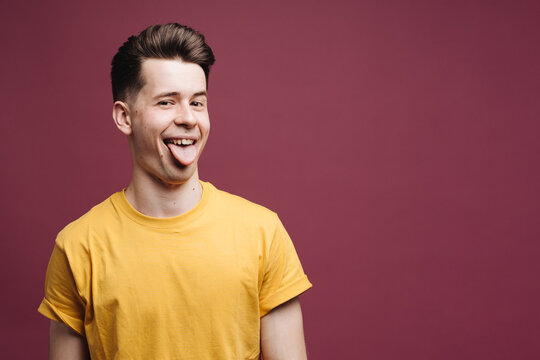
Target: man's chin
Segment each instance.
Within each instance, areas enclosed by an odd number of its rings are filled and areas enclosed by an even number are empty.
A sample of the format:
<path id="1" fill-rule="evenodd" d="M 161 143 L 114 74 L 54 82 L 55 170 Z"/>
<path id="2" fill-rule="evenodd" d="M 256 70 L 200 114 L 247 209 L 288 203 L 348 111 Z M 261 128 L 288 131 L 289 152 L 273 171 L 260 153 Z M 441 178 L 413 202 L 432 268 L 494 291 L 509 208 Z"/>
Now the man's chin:
<path id="1" fill-rule="evenodd" d="M 162 179 L 161 178 L 161 182 L 166 185 L 173 186 L 177 186 L 182 185 L 194 179 L 198 179 L 197 175 L 198 175 L 196 164 L 195 162 L 190 165 L 183 165 L 180 169 L 181 173 L 168 174 L 168 176 Z"/>

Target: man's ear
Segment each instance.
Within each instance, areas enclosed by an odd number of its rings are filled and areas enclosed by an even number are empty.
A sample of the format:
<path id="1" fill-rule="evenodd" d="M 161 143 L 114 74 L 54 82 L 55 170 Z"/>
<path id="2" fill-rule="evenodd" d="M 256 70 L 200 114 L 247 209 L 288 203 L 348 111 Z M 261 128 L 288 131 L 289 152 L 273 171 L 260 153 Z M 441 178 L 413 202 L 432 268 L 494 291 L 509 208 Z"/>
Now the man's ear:
<path id="1" fill-rule="evenodd" d="M 127 135 L 131 135 L 132 131 L 132 125 L 130 113 L 128 103 L 120 101 L 116 101 L 113 105 L 113 111 L 112 113 L 115 124 L 121 132 Z"/>

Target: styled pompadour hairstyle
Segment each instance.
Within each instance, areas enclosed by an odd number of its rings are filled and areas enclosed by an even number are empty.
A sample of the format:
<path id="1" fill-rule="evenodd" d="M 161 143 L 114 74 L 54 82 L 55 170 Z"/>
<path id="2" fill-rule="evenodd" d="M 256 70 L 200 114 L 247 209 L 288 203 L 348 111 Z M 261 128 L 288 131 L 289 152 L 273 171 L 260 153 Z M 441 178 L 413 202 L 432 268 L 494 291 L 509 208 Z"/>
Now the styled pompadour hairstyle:
<path id="1" fill-rule="evenodd" d="M 120 47 L 112 60 L 111 77 L 113 101 L 126 101 L 131 97 L 135 97 L 144 85 L 144 80 L 141 76 L 141 65 L 145 59 L 179 59 L 185 62 L 194 63 L 201 66 L 205 74 L 207 87 L 210 68 L 215 62 L 215 58 L 211 48 L 206 42 L 202 34 L 189 27 L 175 23 L 149 26 L 138 35 L 129 37 L 127 41 Z"/>

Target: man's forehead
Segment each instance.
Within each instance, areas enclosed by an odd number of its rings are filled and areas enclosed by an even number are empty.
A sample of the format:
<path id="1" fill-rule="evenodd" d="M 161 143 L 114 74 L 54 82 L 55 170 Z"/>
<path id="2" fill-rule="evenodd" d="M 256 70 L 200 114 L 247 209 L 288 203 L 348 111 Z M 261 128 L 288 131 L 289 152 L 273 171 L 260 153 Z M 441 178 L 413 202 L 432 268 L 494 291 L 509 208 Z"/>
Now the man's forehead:
<path id="1" fill-rule="evenodd" d="M 206 78 L 202 67 L 194 63 L 185 62 L 180 59 L 145 59 L 141 65 L 141 79 L 143 83 L 143 89 L 152 93 L 152 96 L 165 92 L 190 93 L 189 94 L 206 92 Z"/>

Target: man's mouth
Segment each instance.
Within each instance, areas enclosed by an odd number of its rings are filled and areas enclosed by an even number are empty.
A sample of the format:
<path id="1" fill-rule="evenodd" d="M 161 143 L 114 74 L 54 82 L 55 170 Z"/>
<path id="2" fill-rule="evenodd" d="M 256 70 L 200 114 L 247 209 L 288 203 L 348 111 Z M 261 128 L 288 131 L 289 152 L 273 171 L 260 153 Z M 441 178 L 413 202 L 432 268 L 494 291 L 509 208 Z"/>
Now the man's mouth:
<path id="1" fill-rule="evenodd" d="M 196 147 L 194 146 L 197 141 L 196 139 L 178 138 L 168 138 L 163 141 L 169 149 L 172 155 L 176 161 L 185 166 L 191 165 L 195 161 L 198 152 Z"/>
<path id="2" fill-rule="evenodd" d="M 183 146 L 190 145 L 192 145 L 196 143 L 196 140 L 192 139 L 166 139 L 164 140 L 165 144 L 171 144 Z"/>

